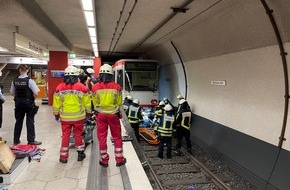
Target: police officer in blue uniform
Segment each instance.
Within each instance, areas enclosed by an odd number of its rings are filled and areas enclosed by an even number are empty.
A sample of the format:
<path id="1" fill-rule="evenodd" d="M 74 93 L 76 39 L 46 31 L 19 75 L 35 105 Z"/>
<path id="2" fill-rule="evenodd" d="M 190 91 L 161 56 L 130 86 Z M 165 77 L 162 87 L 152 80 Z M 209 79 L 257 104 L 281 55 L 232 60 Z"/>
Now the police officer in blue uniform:
<path id="1" fill-rule="evenodd" d="M 19 67 L 20 76 L 12 81 L 10 92 L 14 97 L 15 105 L 15 117 L 16 121 L 14 129 L 14 145 L 20 144 L 20 138 L 23 125 L 24 118 L 26 114 L 27 139 L 28 144 L 39 145 L 43 142 L 35 141 L 35 130 L 34 117 L 36 113 L 38 108 L 35 104 L 35 99 L 40 91 L 34 80 L 30 79 L 28 76 L 29 68 L 27 65 L 21 64 Z"/>

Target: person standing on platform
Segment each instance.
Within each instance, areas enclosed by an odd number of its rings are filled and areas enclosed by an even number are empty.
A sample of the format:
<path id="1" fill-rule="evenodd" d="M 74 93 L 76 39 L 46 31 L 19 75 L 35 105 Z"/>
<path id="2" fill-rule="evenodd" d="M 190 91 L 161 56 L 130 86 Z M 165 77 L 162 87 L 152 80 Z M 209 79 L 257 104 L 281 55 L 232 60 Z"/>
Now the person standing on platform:
<path id="1" fill-rule="evenodd" d="M 84 85 L 78 81 L 79 70 L 73 66 L 68 66 L 64 72 L 64 81 L 57 86 L 55 91 L 53 95 L 53 112 L 56 121 L 61 122 L 62 134 L 62 141 L 60 151 L 60 157 L 59 161 L 62 163 L 67 163 L 69 155 L 69 151 L 70 135 L 73 130 L 75 141 L 75 146 L 78 153 L 77 161 L 82 161 L 86 156 L 84 152 L 85 150 L 85 143 L 83 139 L 82 135 L 84 131 L 84 122 L 86 116 L 91 116 L 91 97 L 88 88 Z"/>
<path id="2" fill-rule="evenodd" d="M 114 81 L 113 69 L 109 64 L 105 64 L 100 67 L 99 82 L 95 84 L 92 88 L 92 98 L 94 106 L 96 112 L 97 135 L 99 143 L 100 160 L 99 164 L 104 167 L 108 167 L 109 157 L 107 145 L 107 140 L 108 128 L 110 128 L 111 135 L 114 141 L 114 149 L 116 165 L 118 167 L 124 165 L 126 162 L 126 158 L 123 157 L 123 150 L 121 128 L 120 120 L 121 116 L 120 107 L 122 104 L 122 98 L 121 87 L 116 83 Z"/>
<path id="3" fill-rule="evenodd" d="M 6 100 L 6 99 L 3 92 L 3 86 L 4 85 L 0 84 L 0 129 L 2 127 L 3 115 L 3 104 Z"/>
<path id="4" fill-rule="evenodd" d="M 164 144 L 166 144 L 167 150 L 166 155 L 168 160 L 169 159 L 171 158 L 172 137 L 175 130 L 175 119 L 174 112 L 172 106 L 168 104 L 164 107 L 164 111 L 161 116 L 159 125 L 157 128 L 158 138 L 160 141 L 159 147 L 158 150 L 158 154 L 157 156 L 162 159 L 163 159 Z"/>
<path id="5" fill-rule="evenodd" d="M 191 146 L 192 148 L 190 137 L 191 116 L 192 114 L 189 105 L 185 99 L 181 99 L 179 102 L 179 106 L 180 108 L 178 112 L 177 111 L 176 122 L 177 127 L 176 131 L 176 135 L 175 135 L 177 139 L 176 149 L 174 152 L 175 154 L 179 156 L 181 155 L 181 151 L 180 150 L 181 146 L 182 138 L 185 137 L 186 144 L 188 152 L 191 153 Z"/>
<path id="6" fill-rule="evenodd" d="M 127 113 L 130 124 L 134 131 L 137 141 L 140 142 L 139 125 L 139 121 L 143 119 L 141 112 L 141 107 L 139 105 L 139 101 L 138 99 L 134 99 L 131 105 L 129 106 L 128 113 Z"/>
<path id="7" fill-rule="evenodd" d="M 43 144 L 39 141 L 35 141 L 35 123 L 34 118 L 38 108 L 35 104 L 35 99 L 40 91 L 34 80 L 30 79 L 28 76 L 29 68 L 27 65 L 21 64 L 19 67 L 20 76 L 12 81 L 10 92 L 14 97 L 15 105 L 15 117 L 16 121 L 14 129 L 14 140 L 13 138 L 14 145 L 20 144 L 20 138 L 23 125 L 24 118 L 26 114 L 27 139 L 28 144 L 37 145 Z"/>

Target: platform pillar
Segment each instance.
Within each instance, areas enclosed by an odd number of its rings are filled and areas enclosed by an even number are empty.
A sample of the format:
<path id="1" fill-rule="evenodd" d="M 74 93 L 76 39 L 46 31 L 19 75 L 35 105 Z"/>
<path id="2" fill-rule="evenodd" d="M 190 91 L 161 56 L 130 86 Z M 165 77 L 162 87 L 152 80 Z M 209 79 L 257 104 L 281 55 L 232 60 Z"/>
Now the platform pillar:
<path id="1" fill-rule="evenodd" d="M 58 51 L 50 51 L 49 54 L 49 59 L 47 73 L 48 85 L 47 83 L 48 93 L 48 105 L 52 105 L 53 101 L 53 94 L 58 84 L 59 84 L 64 81 L 62 77 L 52 77 L 51 75 L 51 71 L 54 70 L 64 71 L 64 70 L 68 65 L 68 52 Z"/>

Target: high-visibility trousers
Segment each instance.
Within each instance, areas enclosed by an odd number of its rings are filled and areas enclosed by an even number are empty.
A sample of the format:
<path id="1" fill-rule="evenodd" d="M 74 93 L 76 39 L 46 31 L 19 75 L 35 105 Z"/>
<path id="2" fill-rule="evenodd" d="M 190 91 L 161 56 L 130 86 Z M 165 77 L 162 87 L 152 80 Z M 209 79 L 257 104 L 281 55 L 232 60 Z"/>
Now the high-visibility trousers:
<path id="1" fill-rule="evenodd" d="M 85 147 L 85 144 L 82 135 L 84 131 L 84 118 L 83 120 L 75 121 L 69 121 L 71 122 L 65 121 L 61 121 L 62 133 L 62 140 L 60 152 L 60 159 L 65 160 L 69 157 L 69 149 L 70 137 L 72 130 L 74 135 L 75 141 L 75 146 L 77 151 L 84 151 Z"/>
<path id="2" fill-rule="evenodd" d="M 111 135 L 114 141 L 114 147 L 115 159 L 116 163 L 120 163 L 123 162 L 124 157 L 123 156 L 122 137 L 121 130 L 121 126 L 118 114 L 108 114 L 98 113 L 96 117 L 97 129 L 97 137 L 99 142 L 99 146 L 101 161 L 104 164 L 108 164 L 109 160 L 109 156 L 107 152 L 107 139 L 108 129 L 110 126 Z"/>

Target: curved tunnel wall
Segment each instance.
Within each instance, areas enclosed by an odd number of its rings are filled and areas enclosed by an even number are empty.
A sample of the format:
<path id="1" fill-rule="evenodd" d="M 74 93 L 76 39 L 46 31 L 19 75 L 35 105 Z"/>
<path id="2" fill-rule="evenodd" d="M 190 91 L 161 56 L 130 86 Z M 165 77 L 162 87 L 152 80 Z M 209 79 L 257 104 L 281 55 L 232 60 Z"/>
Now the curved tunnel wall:
<path id="1" fill-rule="evenodd" d="M 290 176 L 290 140 L 285 140 L 280 153 L 278 146 L 282 125 L 284 110 L 284 86 L 283 69 L 279 50 L 273 30 L 264 9 L 259 1 L 246 1 L 228 9 L 206 21 L 178 34 L 170 39 L 175 44 L 181 55 L 187 76 L 188 90 L 187 99 L 195 115 L 192 127 L 192 140 L 213 150 L 229 163 L 237 171 L 243 174 L 262 189 L 287 189 L 290 185 L 287 176 Z M 148 52 L 150 56 L 158 59 L 161 64 L 160 71 L 160 92 L 164 88 L 167 96 L 171 99 L 173 103 L 177 104 L 175 97 L 179 92 L 184 93 L 184 77 L 181 64 L 175 51 L 170 42 L 167 41 Z M 288 28 L 281 16 L 277 12 L 283 14 L 285 8 L 278 3 L 269 5 L 273 8 L 284 42 L 284 47 L 286 52 L 290 51 Z M 219 24 L 219 28 L 214 28 L 219 19 L 233 27 L 227 27 Z M 226 86 L 212 85 L 211 81 L 225 81 Z M 242 20 L 244 14 L 254 14 L 251 20 Z M 286 127 L 285 139 L 289 139 L 289 121 Z M 248 31 L 234 33 L 236 29 L 240 29 L 248 27 Z M 231 12 L 236 12 L 234 16 Z M 166 81 L 167 77 L 170 81 Z"/>

